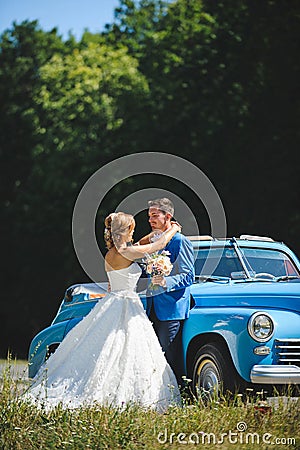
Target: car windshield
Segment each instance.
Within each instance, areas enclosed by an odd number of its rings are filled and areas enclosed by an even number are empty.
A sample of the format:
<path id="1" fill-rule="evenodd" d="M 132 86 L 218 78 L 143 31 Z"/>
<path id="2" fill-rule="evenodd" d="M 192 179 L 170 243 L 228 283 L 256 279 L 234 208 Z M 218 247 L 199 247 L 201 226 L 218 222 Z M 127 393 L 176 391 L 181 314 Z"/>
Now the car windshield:
<path id="1" fill-rule="evenodd" d="M 196 250 L 195 272 L 196 276 L 207 277 L 213 276 L 216 277 L 228 277 L 234 279 L 245 278 L 246 276 L 237 254 L 233 247 L 222 247 L 218 248 L 205 248 Z M 249 273 L 253 276 L 260 274 L 269 274 L 275 277 L 284 277 L 289 276 L 294 277 L 299 277 L 299 273 L 294 264 L 286 254 L 280 251 L 258 248 L 251 248 L 239 247 L 242 253 L 249 263 L 253 272 Z"/>
<path id="2" fill-rule="evenodd" d="M 256 274 L 261 273 L 268 273 L 276 277 L 289 276 L 299 276 L 299 272 L 297 270 L 295 266 L 288 256 L 284 253 L 280 251 L 276 250 L 261 249 L 249 248 L 241 248 L 242 252 L 247 259 Z"/>

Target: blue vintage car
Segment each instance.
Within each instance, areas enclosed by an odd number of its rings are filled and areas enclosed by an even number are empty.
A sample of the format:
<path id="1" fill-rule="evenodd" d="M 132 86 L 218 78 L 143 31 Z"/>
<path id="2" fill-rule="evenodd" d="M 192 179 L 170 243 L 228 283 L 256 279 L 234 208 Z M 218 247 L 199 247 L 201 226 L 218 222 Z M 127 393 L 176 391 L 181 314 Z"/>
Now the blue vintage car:
<path id="1" fill-rule="evenodd" d="M 269 238 L 243 235 L 239 238 L 216 239 L 206 236 L 190 237 L 194 247 L 196 280 L 191 289 L 191 306 L 190 317 L 184 322 L 183 333 L 183 352 L 187 378 L 191 378 L 193 391 L 196 395 L 201 391 L 210 392 L 221 387 L 232 392 L 251 386 L 268 388 L 275 386 L 300 385 L 300 263 L 296 256 L 284 243 L 276 242 Z M 33 377 L 50 354 L 54 352 L 66 335 L 106 294 L 107 283 L 93 284 L 95 283 L 74 285 L 67 289 L 59 310 L 51 325 L 34 337 L 29 349 L 29 376 Z M 147 299 L 144 291 L 140 293 L 141 300 L 147 311 Z"/>

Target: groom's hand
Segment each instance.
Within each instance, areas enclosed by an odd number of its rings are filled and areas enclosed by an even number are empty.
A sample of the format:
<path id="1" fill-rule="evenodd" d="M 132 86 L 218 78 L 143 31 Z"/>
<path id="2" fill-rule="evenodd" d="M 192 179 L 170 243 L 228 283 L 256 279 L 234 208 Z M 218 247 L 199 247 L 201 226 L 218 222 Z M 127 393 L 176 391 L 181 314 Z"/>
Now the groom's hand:
<path id="1" fill-rule="evenodd" d="M 166 280 L 164 276 L 162 275 L 154 275 L 151 279 L 152 284 L 155 285 L 159 285 L 164 288 L 166 287 Z"/>

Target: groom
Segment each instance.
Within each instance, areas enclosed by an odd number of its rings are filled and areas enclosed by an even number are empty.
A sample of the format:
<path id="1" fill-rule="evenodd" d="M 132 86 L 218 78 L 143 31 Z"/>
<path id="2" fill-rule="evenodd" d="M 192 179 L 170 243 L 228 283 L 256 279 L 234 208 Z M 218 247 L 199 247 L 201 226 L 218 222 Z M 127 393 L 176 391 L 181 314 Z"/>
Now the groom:
<path id="1" fill-rule="evenodd" d="M 182 384 L 182 376 L 184 375 L 182 345 L 181 339 L 183 320 L 189 317 L 190 301 L 190 286 L 194 280 L 194 261 L 193 248 L 191 242 L 184 236 L 180 233 L 177 233 L 164 249 L 170 252 L 170 257 L 173 267 L 170 275 L 166 277 L 159 275 L 153 277 L 152 282 L 157 288 L 148 299 L 150 300 L 151 308 L 149 316 L 167 360 L 174 372 L 177 378 L 178 384 Z M 167 197 L 148 201 L 148 208 L 149 222 L 152 230 L 167 231 L 171 226 L 171 220 L 174 215 L 174 205 Z M 143 244 L 149 242 L 149 236 L 147 236 L 138 243 Z"/>

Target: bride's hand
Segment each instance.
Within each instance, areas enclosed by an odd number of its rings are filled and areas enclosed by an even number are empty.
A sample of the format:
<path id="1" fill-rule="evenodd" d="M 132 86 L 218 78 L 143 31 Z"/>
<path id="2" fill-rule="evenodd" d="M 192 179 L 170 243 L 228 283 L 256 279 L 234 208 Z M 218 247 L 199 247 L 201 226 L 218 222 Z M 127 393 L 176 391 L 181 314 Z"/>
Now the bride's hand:
<path id="1" fill-rule="evenodd" d="M 173 226 L 176 230 L 177 227 L 177 231 L 180 232 L 181 232 L 182 228 L 182 227 L 179 223 L 175 221 L 171 221 L 172 228 Z"/>

